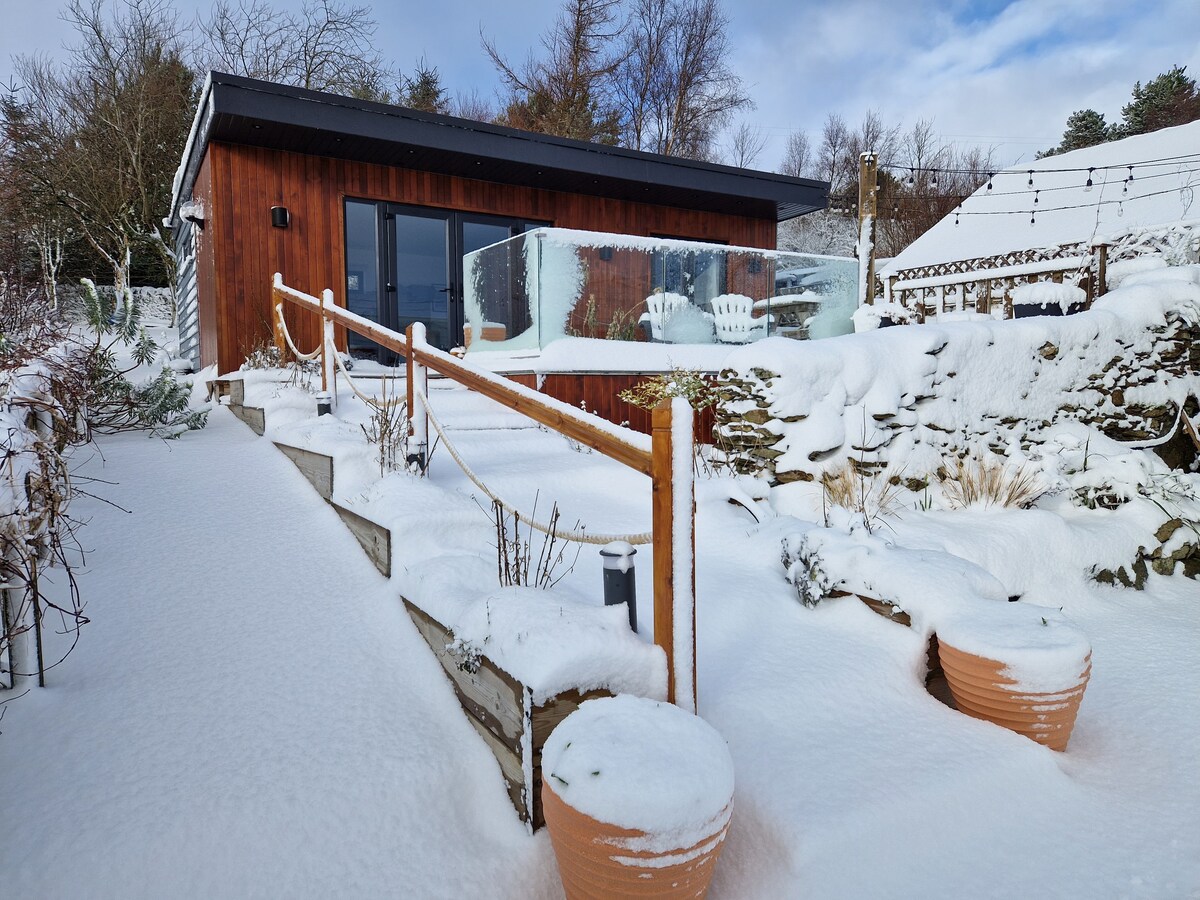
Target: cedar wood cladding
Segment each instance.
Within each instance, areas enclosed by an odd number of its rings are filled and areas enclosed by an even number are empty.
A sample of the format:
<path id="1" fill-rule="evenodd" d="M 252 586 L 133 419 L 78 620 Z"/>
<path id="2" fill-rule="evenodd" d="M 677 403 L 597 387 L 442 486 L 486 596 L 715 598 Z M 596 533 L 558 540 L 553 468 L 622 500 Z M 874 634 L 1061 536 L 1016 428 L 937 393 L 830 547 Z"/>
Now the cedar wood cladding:
<path id="1" fill-rule="evenodd" d="M 647 236 L 666 235 L 768 249 L 775 248 L 776 220 L 670 207 L 638 202 L 489 182 L 396 167 L 214 141 L 209 143 L 191 193 L 211 212 L 198 244 L 197 261 L 202 366 L 217 362 L 219 372 L 235 371 L 255 345 L 270 338 L 270 279 L 278 270 L 288 285 L 317 296 L 323 288 L 332 288 L 337 302 L 344 305 L 344 198 L 377 200 L 546 221 L 560 227 Z M 315 318 L 294 309 L 288 312 L 289 329 L 301 350 L 315 346 L 320 338 Z M 285 205 L 292 215 L 288 229 L 270 227 L 270 207 Z"/>

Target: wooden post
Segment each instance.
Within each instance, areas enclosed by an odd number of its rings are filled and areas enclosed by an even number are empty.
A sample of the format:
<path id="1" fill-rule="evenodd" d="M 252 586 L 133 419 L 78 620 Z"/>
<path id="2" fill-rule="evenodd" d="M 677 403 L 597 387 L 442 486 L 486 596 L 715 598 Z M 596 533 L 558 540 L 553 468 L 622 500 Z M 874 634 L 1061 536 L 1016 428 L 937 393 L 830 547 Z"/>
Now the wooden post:
<path id="1" fill-rule="evenodd" d="M 333 305 L 333 294 L 331 289 L 325 289 L 321 296 L 320 326 L 321 334 L 320 356 L 321 366 L 321 387 L 322 393 L 329 393 L 330 385 L 335 380 L 331 377 L 329 369 L 331 361 L 329 354 L 329 323 L 325 315 L 326 307 Z"/>
<path id="2" fill-rule="evenodd" d="M 421 400 L 416 397 L 418 391 L 427 398 L 428 392 L 427 368 L 416 359 L 418 351 L 426 347 L 426 328 L 423 322 L 414 322 L 407 327 L 406 334 L 409 351 L 406 358 L 406 377 L 411 451 L 409 455 L 410 459 L 415 456 L 420 469 L 424 472 L 427 460 L 428 434 L 428 419 L 427 412 Z"/>
<path id="3" fill-rule="evenodd" d="M 691 712 L 696 712 L 696 686 L 694 524 L 694 487 L 692 473 L 692 425 L 694 412 L 684 398 L 675 398 L 661 402 L 652 412 L 652 496 L 654 631 L 655 642 L 667 654 L 668 700 Z"/>
<path id="4" fill-rule="evenodd" d="M 875 248 L 877 201 L 877 154 L 873 152 L 860 153 L 859 207 L 859 231 L 856 245 L 859 264 L 859 305 L 873 305 L 875 273 Z"/>
<path id="5" fill-rule="evenodd" d="M 1101 297 L 1107 292 L 1107 244 L 1102 243 L 1095 246 L 1095 251 L 1097 255 L 1097 282 L 1088 300 L 1089 307 L 1094 299 Z"/>

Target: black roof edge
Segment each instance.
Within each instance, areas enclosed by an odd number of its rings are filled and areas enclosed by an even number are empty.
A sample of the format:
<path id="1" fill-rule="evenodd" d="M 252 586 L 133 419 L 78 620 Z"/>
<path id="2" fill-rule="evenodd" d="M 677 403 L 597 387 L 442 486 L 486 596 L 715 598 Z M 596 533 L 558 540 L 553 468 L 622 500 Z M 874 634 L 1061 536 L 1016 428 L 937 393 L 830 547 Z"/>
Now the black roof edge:
<path id="1" fill-rule="evenodd" d="M 503 126 L 217 72 L 209 72 L 177 177 L 171 211 L 171 222 L 178 220 L 178 207 L 190 194 L 210 139 L 222 140 L 221 133 L 213 135 L 214 120 L 262 123 L 319 138 L 344 135 L 364 146 L 416 147 L 438 155 L 438 159 L 469 158 L 528 174 L 534 169 L 562 176 L 591 177 L 594 183 L 638 185 L 752 204 L 758 208 L 773 206 L 777 222 L 825 208 L 830 186 L 825 182 L 523 131 Z M 336 156 L 337 151 L 313 151 L 298 143 L 292 150 Z M 483 180 L 523 180 L 491 178 L 482 173 Z M 608 189 L 596 189 L 597 195 L 607 195 Z"/>

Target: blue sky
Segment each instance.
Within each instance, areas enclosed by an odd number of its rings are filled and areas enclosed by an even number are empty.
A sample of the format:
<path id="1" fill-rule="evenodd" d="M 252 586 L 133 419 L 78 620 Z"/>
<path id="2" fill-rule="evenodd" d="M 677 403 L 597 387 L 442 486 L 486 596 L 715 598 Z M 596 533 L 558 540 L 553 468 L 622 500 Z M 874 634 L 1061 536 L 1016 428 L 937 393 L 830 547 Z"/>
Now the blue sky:
<path id="1" fill-rule="evenodd" d="M 1117 119 L 1135 80 L 1145 81 L 1175 64 L 1188 65 L 1189 73 L 1200 77 L 1200 3 L 1195 0 L 1022 0 L 892 0 L 843 0 L 839 2 L 797 2 L 793 0 L 724 0 L 731 19 L 732 62 L 758 106 L 744 118 L 764 132 L 769 141 L 757 165 L 772 169 L 780 160 L 787 133 L 801 128 L 816 142 L 826 114 L 834 111 L 853 123 L 874 108 L 889 122 L 931 118 L 944 141 L 995 147 L 999 163 L 1014 163 L 1058 142 L 1068 114 L 1089 106 Z M 422 56 L 439 68 L 450 92 L 477 89 L 486 96 L 494 94 L 495 74 L 479 45 L 482 28 L 511 59 L 522 59 L 557 13 L 558 0 L 443 0 L 437 3 L 374 4 L 378 45 L 406 71 Z M 0 80 L 8 81 L 12 54 L 38 52 L 56 55 L 72 34 L 58 18 L 58 4 L 0 0 Z M 208 2 L 176 0 L 184 18 L 208 7 Z M 276 0 L 277 5 L 299 7 L 299 0 Z"/>

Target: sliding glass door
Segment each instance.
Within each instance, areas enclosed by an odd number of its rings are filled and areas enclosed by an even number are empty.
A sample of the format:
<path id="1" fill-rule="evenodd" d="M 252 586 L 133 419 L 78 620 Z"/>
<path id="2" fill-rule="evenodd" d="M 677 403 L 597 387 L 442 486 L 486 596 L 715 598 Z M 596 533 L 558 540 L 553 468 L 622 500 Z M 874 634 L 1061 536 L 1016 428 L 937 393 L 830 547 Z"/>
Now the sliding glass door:
<path id="1" fill-rule="evenodd" d="M 428 341 L 445 350 L 463 344 L 463 255 L 543 224 L 519 219 L 350 199 L 346 200 L 346 297 L 351 310 L 399 332 L 418 320 L 426 325 Z M 374 343 L 352 334 L 349 346 L 354 354 L 388 359 Z"/>

